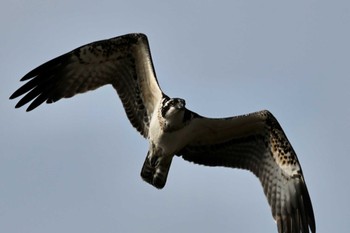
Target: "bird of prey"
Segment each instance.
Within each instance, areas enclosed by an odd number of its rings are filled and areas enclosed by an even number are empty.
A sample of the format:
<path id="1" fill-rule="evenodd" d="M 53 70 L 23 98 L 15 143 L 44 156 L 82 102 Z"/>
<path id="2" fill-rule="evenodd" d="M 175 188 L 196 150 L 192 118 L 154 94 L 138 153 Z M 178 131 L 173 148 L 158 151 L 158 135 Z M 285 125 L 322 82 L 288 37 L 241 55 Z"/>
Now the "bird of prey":
<path id="1" fill-rule="evenodd" d="M 20 81 L 28 81 L 12 94 L 10 99 L 24 95 L 17 104 L 16 108 L 31 102 L 26 111 L 30 111 L 44 102 L 51 103 L 110 84 L 115 88 L 121 100 L 127 116 L 131 123 L 149 142 L 149 149 L 141 171 L 141 177 L 147 182 L 159 189 L 164 187 L 172 160 L 175 155 L 194 163 L 209 166 L 217 166 L 247 169 L 253 173 L 259 178 L 276 222 L 279 233 L 316 232 L 313 210 L 301 167 L 296 154 L 277 120 L 269 111 L 265 110 L 244 115 L 225 118 L 207 118 L 189 110 L 185 106 L 185 100 L 178 98 L 172 98 L 163 93 L 158 83 L 153 65 L 147 38 L 144 34 L 134 33 L 95 42 L 82 46 L 47 62 L 27 73 Z"/>

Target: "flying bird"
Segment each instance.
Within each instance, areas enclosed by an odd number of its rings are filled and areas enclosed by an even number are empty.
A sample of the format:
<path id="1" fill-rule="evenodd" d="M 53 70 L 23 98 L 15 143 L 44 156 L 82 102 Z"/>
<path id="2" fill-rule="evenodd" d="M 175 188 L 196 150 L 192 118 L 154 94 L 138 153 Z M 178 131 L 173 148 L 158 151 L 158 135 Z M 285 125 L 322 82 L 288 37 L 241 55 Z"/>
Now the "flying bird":
<path id="1" fill-rule="evenodd" d="M 141 171 L 141 176 L 145 181 L 159 189 L 164 188 L 172 160 L 175 155 L 194 163 L 209 166 L 217 166 L 247 169 L 258 177 L 262 185 L 278 229 L 278 233 L 299 233 L 316 232 L 315 222 L 312 205 L 298 158 L 290 143 L 277 120 L 269 111 L 265 110 L 243 115 L 224 118 L 208 118 L 200 115 L 186 108 L 185 100 L 180 98 L 171 98 L 162 91 L 158 83 L 152 61 L 148 40 L 144 34 L 135 33 L 121 36 L 106 40 L 97 41 L 80 47 L 47 62 L 27 73 L 20 81 L 28 81 L 12 94 L 10 100 L 24 95 L 15 106 L 18 108 L 30 102 L 27 111 L 31 111 L 44 102 L 51 103 L 110 84 L 116 89 L 129 120 L 141 135 L 149 141 L 149 149 Z"/>

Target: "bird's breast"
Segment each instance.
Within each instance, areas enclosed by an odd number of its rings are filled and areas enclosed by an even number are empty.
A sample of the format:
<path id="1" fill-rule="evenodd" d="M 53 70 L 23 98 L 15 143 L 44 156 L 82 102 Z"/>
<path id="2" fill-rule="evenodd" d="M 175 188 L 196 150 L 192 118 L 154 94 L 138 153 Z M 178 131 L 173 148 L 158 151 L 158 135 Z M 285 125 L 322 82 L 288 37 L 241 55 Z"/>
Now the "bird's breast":
<path id="1" fill-rule="evenodd" d="M 187 127 L 182 128 L 182 129 L 170 132 L 166 132 L 163 130 L 162 123 L 161 121 L 157 120 L 157 117 L 153 117 L 151 120 L 150 124 L 149 133 L 149 139 L 152 143 L 158 147 L 160 147 L 165 154 L 173 155 L 175 153 L 184 147 L 187 143 L 187 139 L 190 133 L 186 131 Z"/>

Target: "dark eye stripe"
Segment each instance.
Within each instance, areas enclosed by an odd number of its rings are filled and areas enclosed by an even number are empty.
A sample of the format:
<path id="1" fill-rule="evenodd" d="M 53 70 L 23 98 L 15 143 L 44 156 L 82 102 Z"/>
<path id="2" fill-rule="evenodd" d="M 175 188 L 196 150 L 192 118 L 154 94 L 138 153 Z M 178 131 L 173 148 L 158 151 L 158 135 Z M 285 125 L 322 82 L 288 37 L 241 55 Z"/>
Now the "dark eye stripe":
<path id="1" fill-rule="evenodd" d="M 161 108 L 161 114 L 163 118 L 169 109 L 170 107 L 170 105 L 167 104 Z"/>
<path id="2" fill-rule="evenodd" d="M 162 101 L 161 112 L 162 117 L 164 117 L 167 112 L 170 108 L 172 102 L 170 98 L 168 96 L 164 96 Z"/>

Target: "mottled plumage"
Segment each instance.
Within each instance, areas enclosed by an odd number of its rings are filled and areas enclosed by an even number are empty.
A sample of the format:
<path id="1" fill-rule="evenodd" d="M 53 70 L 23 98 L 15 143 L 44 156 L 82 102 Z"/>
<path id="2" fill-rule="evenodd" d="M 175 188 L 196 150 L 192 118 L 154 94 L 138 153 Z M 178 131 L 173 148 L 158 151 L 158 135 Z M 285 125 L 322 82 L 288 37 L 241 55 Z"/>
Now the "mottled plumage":
<path id="1" fill-rule="evenodd" d="M 130 34 L 118 37 L 95 42 L 85 45 L 45 63 L 25 75 L 20 81 L 28 81 L 12 94 L 11 99 L 24 95 L 15 107 L 20 107 L 30 102 L 27 112 L 45 102 L 50 103 L 110 84 L 115 88 L 121 100 L 127 115 L 131 123 L 143 136 L 149 140 L 149 149 L 141 173 L 143 179 L 157 188 L 164 188 L 172 159 L 176 155 L 195 163 L 210 166 L 218 166 L 247 169 L 254 173 L 260 180 L 280 233 L 299 233 L 316 232 L 312 205 L 298 159 L 292 147 L 278 122 L 269 111 L 262 111 L 240 116 L 217 119 L 206 118 L 186 109 L 184 100 L 179 98 L 171 98 L 162 92 L 158 84 L 153 66 L 148 43 L 146 36 L 142 34 Z"/>

